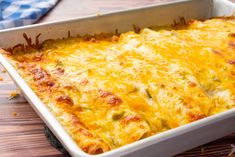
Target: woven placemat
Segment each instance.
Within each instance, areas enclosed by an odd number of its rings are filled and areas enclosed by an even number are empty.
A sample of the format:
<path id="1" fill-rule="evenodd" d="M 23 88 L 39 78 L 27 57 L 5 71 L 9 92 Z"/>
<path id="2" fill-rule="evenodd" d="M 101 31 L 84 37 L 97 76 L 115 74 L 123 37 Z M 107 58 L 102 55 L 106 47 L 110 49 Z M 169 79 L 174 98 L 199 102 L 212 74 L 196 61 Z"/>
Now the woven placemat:
<path id="1" fill-rule="evenodd" d="M 230 135 L 212 142 L 198 147 L 180 154 L 175 156 L 176 157 L 235 157 L 235 133 Z M 63 146 L 46 125 L 45 127 L 45 135 L 52 146 L 54 147 L 61 152 L 67 157 L 70 157 L 69 153 L 66 150 Z"/>

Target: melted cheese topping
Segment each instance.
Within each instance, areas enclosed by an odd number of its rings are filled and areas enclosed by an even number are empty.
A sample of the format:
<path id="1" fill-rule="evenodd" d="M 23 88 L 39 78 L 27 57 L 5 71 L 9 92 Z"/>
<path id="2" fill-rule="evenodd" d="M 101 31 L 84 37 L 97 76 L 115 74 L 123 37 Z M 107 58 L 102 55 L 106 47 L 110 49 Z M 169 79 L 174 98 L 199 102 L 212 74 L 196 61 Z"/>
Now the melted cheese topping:
<path id="1" fill-rule="evenodd" d="M 203 21 L 192 21 L 187 25 L 176 29 L 172 28 L 157 30 L 145 28 L 138 33 L 132 32 L 123 33 L 119 36 L 114 36 L 103 34 L 90 37 L 71 37 L 66 39 L 48 40 L 36 48 L 20 46 L 16 46 L 7 56 L 23 77 L 82 149 L 86 152 L 92 154 L 98 154 L 133 142 L 141 139 L 191 122 L 233 108 L 235 103 L 235 22 L 233 18 L 220 18 Z"/>

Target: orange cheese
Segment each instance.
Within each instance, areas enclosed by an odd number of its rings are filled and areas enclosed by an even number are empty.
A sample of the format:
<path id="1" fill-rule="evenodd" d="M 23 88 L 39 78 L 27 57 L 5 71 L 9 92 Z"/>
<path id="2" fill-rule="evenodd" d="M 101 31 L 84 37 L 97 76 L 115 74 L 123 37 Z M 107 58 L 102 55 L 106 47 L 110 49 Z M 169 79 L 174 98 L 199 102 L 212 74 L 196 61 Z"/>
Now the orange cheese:
<path id="1" fill-rule="evenodd" d="M 120 36 L 103 34 L 93 36 L 71 37 L 64 39 L 48 40 L 36 47 L 31 47 L 18 46 L 10 52 L 0 51 L 5 54 L 34 91 L 77 143 L 86 153 L 97 154 L 114 149 L 164 131 L 225 111 L 234 107 L 235 103 L 235 23 L 234 18 L 216 18 L 202 22 L 195 20 L 184 26 L 175 28 L 160 29 L 160 30 L 145 28 L 138 33 L 132 31 L 120 34 Z"/>

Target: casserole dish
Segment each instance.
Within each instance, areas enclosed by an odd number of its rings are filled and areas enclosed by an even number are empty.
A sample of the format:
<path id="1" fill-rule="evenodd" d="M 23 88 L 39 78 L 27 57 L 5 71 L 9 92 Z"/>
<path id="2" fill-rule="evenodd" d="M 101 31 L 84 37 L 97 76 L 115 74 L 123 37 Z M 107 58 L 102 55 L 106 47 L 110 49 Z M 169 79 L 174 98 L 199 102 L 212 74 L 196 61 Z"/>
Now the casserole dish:
<path id="1" fill-rule="evenodd" d="M 226 112 L 213 116 L 204 119 L 178 128 L 170 130 L 134 143 L 96 156 L 119 156 L 127 153 L 136 156 L 142 156 L 143 154 L 151 156 L 155 154 L 159 156 L 168 156 L 178 152 L 179 150 L 188 149 L 189 143 L 192 147 L 200 143 L 198 142 L 206 142 L 225 133 L 235 130 L 228 126 L 233 122 L 228 119 L 232 118 L 232 110 Z M 84 27 L 89 25 L 89 27 L 93 25 L 96 28 L 88 34 L 103 32 L 106 30 L 102 30 L 106 24 L 105 21 L 113 20 L 121 22 L 120 14 L 125 14 L 125 17 L 128 22 L 119 27 L 118 23 L 115 26 L 122 32 L 128 31 L 124 26 L 130 27 L 133 23 L 141 27 L 147 27 L 157 24 L 155 23 L 150 24 L 155 19 L 146 19 L 143 23 L 133 20 L 134 15 L 139 17 L 144 16 L 148 17 L 152 14 L 159 15 L 165 13 L 166 9 L 172 7 L 171 12 L 175 17 L 168 17 L 174 19 L 178 16 L 183 16 L 182 12 L 178 13 L 177 10 L 186 11 L 186 10 L 182 8 L 194 9 L 196 13 L 198 8 L 201 14 L 194 14 L 188 17 L 184 16 L 186 20 L 192 18 L 201 19 L 205 19 L 214 15 L 228 15 L 232 12 L 234 8 L 230 8 L 233 4 L 227 1 L 180 1 L 175 4 L 171 3 L 157 6 L 153 6 L 143 9 L 137 9 L 129 12 L 115 13 L 102 16 L 98 18 L 91 17 L 83 20 L 78 20 L 77 25 Z M 29 102 L 31 102 L 33 107 L 34 107 L 41 117 L 49 126 L 59 138 L 72 155 L 89 156 L 80 151 L 73 142 L 63 130 L 58 131 L 61 127 L 55 119 L 50 114 L 33 92 L 31 90 L 5 59 L 1 55 L 1 62 L 12 76 L 14 72 L 14 78 L 16 82 L 21 88 Z M 47 38 L 54 38 L 57 36 L 50 36 L 50 28 L 58 30 L 58 34 L 67 32 L 62 30 L 62 23 L 57 23 L 55 26 L 47 25 L 38 26 L 40 30 L 43 28 L 48 29 Z M 32 32 L 36 32 L 33 28 L 38 28 L 35 26 L 27 29 L 15 29 L 18 34 L 25 32 L 31 36 Z M 206 133 L 202 133 L 203 130 L 209 130 L 224 123 L 223 131 L 219 128 L 215 131 Z M 2 31 L 3 36 L 5 35 L 4 41 L 12 32 L 13 34 L 14 30 Z M 157 25 L 168 25 L 170 21 L 164 20 L 162 19 Z M 73 34 L 78 34 L 87 33 L 86 31 L 78 33 L 76 31 L 78 30 L 67 29 Z M 215 10 L 218 6 L 226 8 L 226 13 L 222 12 L 219 8 L 216 12 Z M 67 22 L 69 28 L 74 26 L 76 20 L 71 23 Z M 176 139 L 181 139 L 186 137 L 188 141 L 178 140 Z M 132 24 L 129 22 L 128 18 L 133 18 Z M 203 6 L 206 13 L 202 15 L 203 11 Z M 13 42 L 18 40 L 15 38 L 17 40 L 11 39 L 13 45 Z M 187 137 L 191 137 L 193 135 L 192 141 Z M 2 47 L 10 47 L 7 44 Z M 116 22 L 111 21 L 113 25 Z M 146 149 L 139 150 L 142 147 Z M 32 36 L 36 36 L 36 34 L 32 34 Z M 180 149 L 176 147 L 180 145 Z M 159 148 L 158 150 L 154 150 L 155 148 Z M 210 12 L 207 12 L 208 7 Z M 198 139 L 195 138 L 197 134 Z M 177 15 L 173 12 L 177 12 Z M 110 29 L 115 27 L 109 27 Z M 177 143 L 173 141 L 177 140 Z"/>

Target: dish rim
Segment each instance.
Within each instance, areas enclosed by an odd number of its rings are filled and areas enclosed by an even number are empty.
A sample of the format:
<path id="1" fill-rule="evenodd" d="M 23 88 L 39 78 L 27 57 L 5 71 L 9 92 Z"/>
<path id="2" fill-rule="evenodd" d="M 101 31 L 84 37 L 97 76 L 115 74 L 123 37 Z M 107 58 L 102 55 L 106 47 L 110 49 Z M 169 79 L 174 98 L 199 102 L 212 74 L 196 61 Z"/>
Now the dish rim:
<path id="1" fill-rule="evenodd" d="M 11 77 L 17 85 L 23 92 L 27 100 L 37 113 L 40 117 L 49 127 L 60 141 L 72 155 L 76 156 L 80 155 L 84 157 L 104 157 L 120 155 L 124 155 L 129 152 L 129 153 L 139 149 L 142 149 L 151 145 L 152 144 L 163 141 L 169 138 L 177 136 L 196 129 L 206 125 L 215 123 L 215 122 L 223 120 L 234 116 L 235 112 L 235 108 L 205 118 L 179 127 L 162 132 L 146 138 L 126 145 L 97 155 L 92 155 L 85 152 L 74 142 L 70 136 L 56 119 L 46 106 L 41 101 L 35 93 L 29 86 L 9 61 L 9 59 L 1 54 L 0 55 L 0 62 L 7 71 Z M 3 30 L 0 30 L 0 34 L 10 32 L 46 26 L 61 24 L 68 22 L 77 22 L 81 20 L 91 19 L 95 18 L 99 18 L 99 16 L 93 15 L 84 16 L 80 17 L 67 19 L 56 21 L 38 24 L 20 27 L 7 29 Z M 181 0 L 177 1 L 167 2 L 160 4 L 155 4 L 147 5 L 143 7 L 135 7 L 135 8 L 116 11 L 106 12 L 108 13 L 101 14 L 101 16 L 107 16 L 115 14 L 121 14 L 140 10 L 153 8 L 158 6 L 173 5 L 180 3 L 192 1 L 198 1 L 196 0 Z M 231 4 L 235 6 L 235 4 L 228 0 L 222 0 L 226 3 Z"/>

